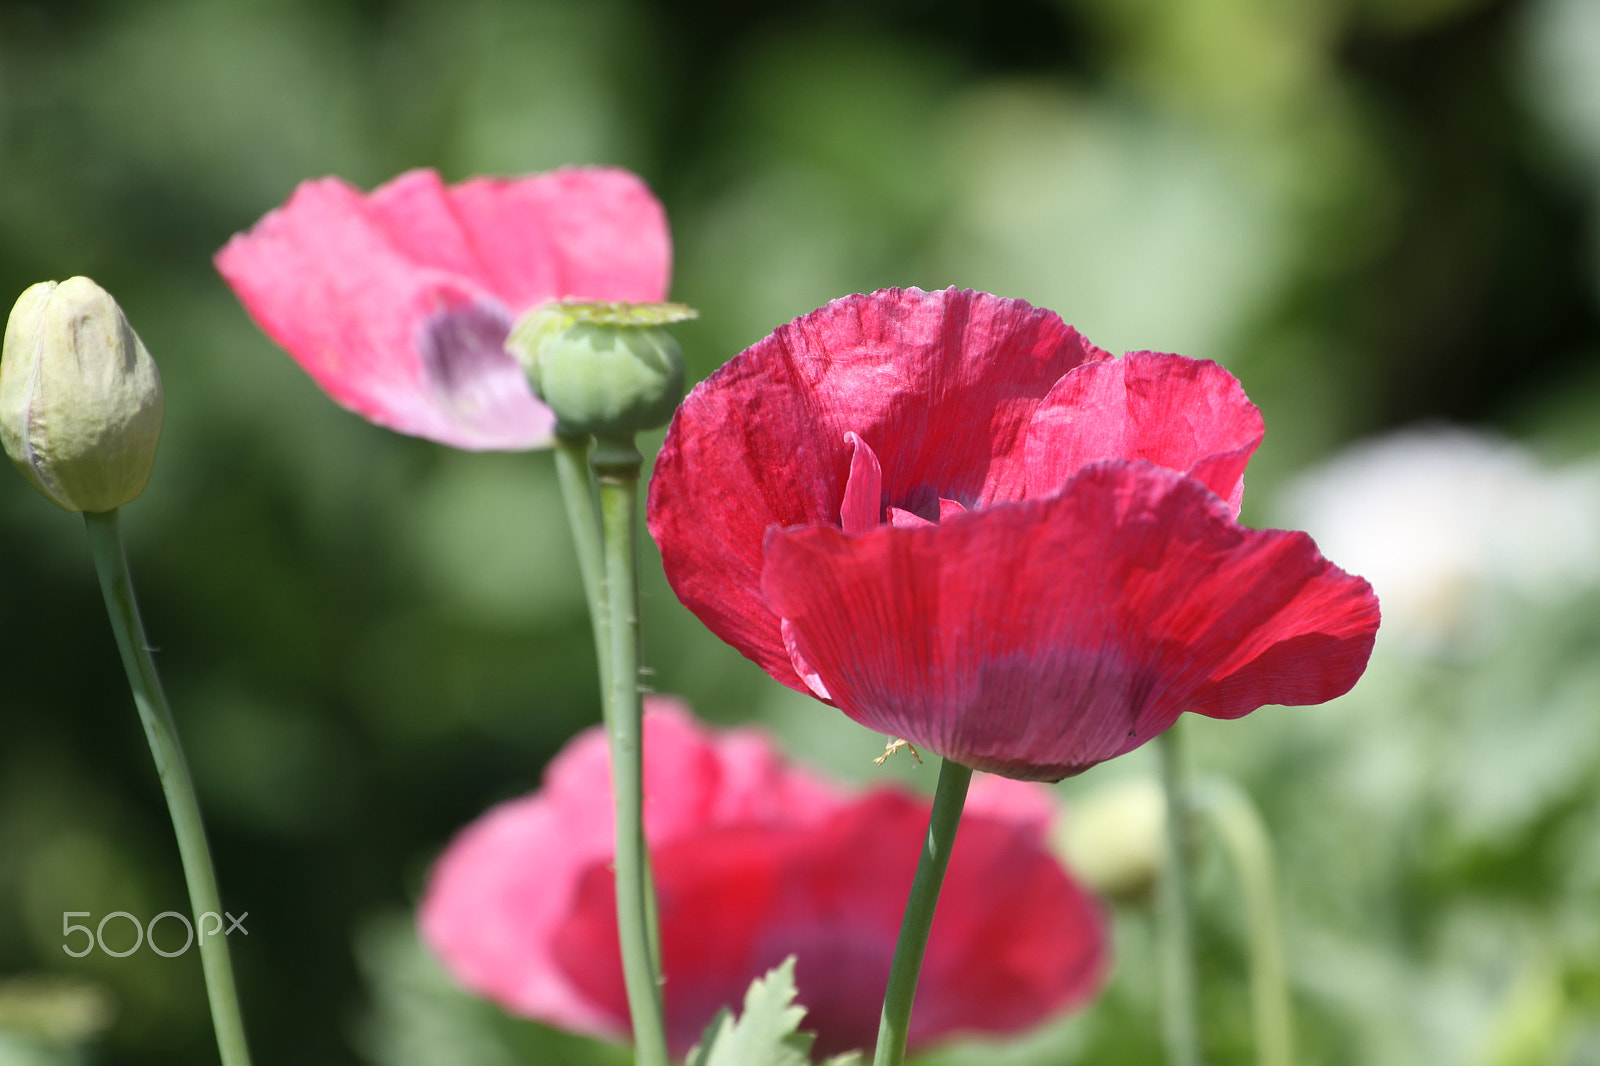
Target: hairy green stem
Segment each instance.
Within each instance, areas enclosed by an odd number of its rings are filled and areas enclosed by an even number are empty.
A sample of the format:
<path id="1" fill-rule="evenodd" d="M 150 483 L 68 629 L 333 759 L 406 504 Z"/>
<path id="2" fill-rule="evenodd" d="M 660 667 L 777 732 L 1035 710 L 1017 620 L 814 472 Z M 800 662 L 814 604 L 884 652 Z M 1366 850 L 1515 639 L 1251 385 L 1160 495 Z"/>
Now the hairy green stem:
<path id="1" fill-rule="evenodd" d="M 637 569 L 637 489 L 642 460 L 631 442 L 610 441 L 598 439 L 592 460 L 598 478 L 607 596 L 607 623 L 609 630 L 609 667 L 606 696 L 616 818 L 615 880 L 619 935 L 638 1066 L 668 1066 L 661 992 L 656 908 L 642 818 L 642 708 L 638 677 L 639 643 Z"/>
<path id="2" fill-rule="evenodd" d="M 1239 879 L 1247 925 L 1251 966 L 1251 995 L 1258 1066 L 1292 1066 L 1294 1059 L 1292 1005 L 1286 968 L 1271 840 L 1263 821 L 1246 792 L 1227 780 L 1210 780 L 1195 789 L 1195 807 L 1206 815 L 1221 839 Z"/>
<path id="3" fill-rule="evenodd" d="M 894 954 L 881 1019 L 873 1066 L 899 1066 L 904 1062 L 912 1008 L 926 944 L 973 770 L 945 758 L 941 766 L 925 844 L 918 864 Z"/>
<path id="4" fill-rule="evenodd" d="M 226 938 L 221 932 L 223 910 L 196 796 L 175 727 L 144 632 L 126 560 L 117 510 L 84 513 L 92 553 L 106 606 L 133 696 L 156 766 L 175 831 L 199 939 L 199 949 L 222 1066 L 249 1066 L 250 1061 Z M 202 916 L 213 915 L 217 930 L 207 937 Z"/>
<path id="5" fill-rule="evenodd" d="M 1189 810 L 1178 725 L 1174 725 L 1157 738 L 1166 802 L 1165 856 L 1159 885 L 1160 935 L 1163 987 L 1163 1035 L 1170 1066 L 1201 1066 L 1197 1000 L 1197 983 L 1193 944 L 1192 905 L 1189 888 L 1188 865 L 1190 853 Z"/>

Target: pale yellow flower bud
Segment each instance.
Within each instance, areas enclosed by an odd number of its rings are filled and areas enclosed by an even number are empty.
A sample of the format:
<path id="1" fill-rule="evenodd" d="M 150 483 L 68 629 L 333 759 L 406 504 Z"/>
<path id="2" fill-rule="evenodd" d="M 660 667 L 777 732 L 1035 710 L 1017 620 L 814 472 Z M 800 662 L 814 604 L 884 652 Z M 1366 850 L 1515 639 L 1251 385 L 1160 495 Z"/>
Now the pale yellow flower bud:
<path id="1" fill-rule="evenodd" d="M 108 512 L 138 497 L 147 482 L 159 437 L 163 411 L 162 388 L 156 366 L 114 299 L 90 279 L 76 276 L 64 282 L 42 282 L 27 289 L 17 301 L 7 324 L 0 364 L 0 442 L 26 478 L 44 495 L 68 511 Z"/>
<path id="2" fill-rule="evenodd" d="M 1099 894 L 1121 901 L 1133 901 L 1147 896 L 1163 863 L 1163 851 L 1166 820 L 1165 795 L 1155 779 L 1133 778 L 1115 782 L 1074 801 L 1052 833 L 1055 851 L 1079 877 Z"/>

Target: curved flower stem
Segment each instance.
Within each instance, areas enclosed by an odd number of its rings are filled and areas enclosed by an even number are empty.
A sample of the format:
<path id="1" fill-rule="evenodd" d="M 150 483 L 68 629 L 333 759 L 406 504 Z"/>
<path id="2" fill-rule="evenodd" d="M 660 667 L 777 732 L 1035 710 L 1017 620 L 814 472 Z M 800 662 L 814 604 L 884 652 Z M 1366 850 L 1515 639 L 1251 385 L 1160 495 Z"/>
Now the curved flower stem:
<path id="1" fill-rule="evenodd" d="M 1293 1014 L 1284 956 L 1271 839 L 1257 810 L 1244 790 L 1225 780 L 1207 781 L 1195 789 L 1196 808 L 1205 813 L 1221 838 L 1240 881 L 1246 915 L 1251 963 L 1251 991 L 1258 1066 L 1293 1066 Z"/>
<path id="2" fill-rule="evenodd" d="M 899 1066 L 904 1062 L 910 1020 L 920 969 L 938 898 L 967 795 L 973 770 L 945 758 L 941 766 L 925 844 L 915 875 L 896 946 L 884 1002 L 873 1066 Z"/>
<path id="3" fill-rule="evenodd" d="M 202 916 L 209 913 L 221 924 L 222 909 L 215 874 L 193 785 L 139 615 L 121 536 L 118 510 L 84 515 L 99 582 L 133 696 L 160 778 L 175 831 L 197 929 L 201 930 L 199 948 L 222 1066 L 249 1066 L 250 1061 L 226 938 L 215 933 L 208 938 L 203 931 Z"/>
<path id="4" fill-rule="evenodd" d="M 604 687 L 610 675 L 608 610 L 601 524 L 595 488 L 588 464 L 589 437 L 557 436 L 555 462 L 590 614 L 598 669 Z M 609 700 L 602 700 L 602 705 L 609 714 Z"/>
<path id="5" fill-rule="evenodd" d="M 1177 724 L 1157 737 L 1166 802 L 1165 856 L 1159 886 L 1160 928 L 1163 986 L 1163 1034 L 1170 1066 L 1201 1066 L 1198 1026 L 1197 989 L 1187 865 L 1190 852 L 1189 809 Z"/>
<path id="6" fill-rule="evenodd" d="M 642 818 L 642 710 L 638 678 L 639 639 L 636 567 L 637 545 L 637 487 L 642 459 L 631 441 L 598 440 L 591 460 L 598 478 L 607 596 L 607 624 L 609 631 L 609 673 L 605 686 L 616 818 L 615 880 L 619 935 L 638 1066 L 668 1066 L 661 992 L 656 908 Z"/>

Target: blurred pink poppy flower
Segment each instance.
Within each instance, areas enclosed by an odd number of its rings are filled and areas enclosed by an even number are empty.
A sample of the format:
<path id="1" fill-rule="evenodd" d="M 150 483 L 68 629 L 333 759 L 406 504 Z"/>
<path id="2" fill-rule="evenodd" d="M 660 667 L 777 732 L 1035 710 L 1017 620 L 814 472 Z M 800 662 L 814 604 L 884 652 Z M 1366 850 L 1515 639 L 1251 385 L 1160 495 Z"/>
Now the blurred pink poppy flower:
<path id="1" fill-rule="evenodd" d="M 675 1056 L 685 1054 L 720 1007 L 740 1004 L 749 982 L 794 953 L 801 1001 L 821 1054 L 873 1045 L 896 938 L 930 811 L 930 801 L 886 788 L 855 796 L 783 761 L 762 734 L 747 729 L 709 733 L 674 702 L 652 698 L 645 719 L 646 827 L 659 897 L 669 1043 Z M 609 763 L 603 733 L 593 728 L 575 738 L 551 764 L 540 792 L 499 805 L 460 833 L 435 864 L 418 916 L 422 937 L 458 981 L 515 1013 L 602 1038 L 626 1036 L 628 1012 L 619 959 L 613 893 Z M 962 1032 L 1006 1033 L 1028 1028 L 1093 996 L 1106 970 L 1105 928 L 1097 905 L 1050 854 L 1043 843 L 1052 801 L 1039 787 L 980 776 L 954 848 L 919 985 L 910 1043 L 916 1047 Z"/>
<path id="2" fill-rule="evenodd" d="M 691 392 L 672 423 L 650 486 L 649 521 L 673 589 L 707 626 L 782 682 L 833 704 L 857 721 L 975 768 L 1024 779 L 1055 780 L 1140 746 L 1188 710 L 1228 719 L 1267 704 L 1319 703 L 1348 691 L 1365 669 L 1379 618 L 1371 586 L 1328 563 L 1306 534 L 1248 529 L 1237 523 L 1245 465 L 1263 436 L 1262 420 L 1235 379 L 1215 363 L 1144 351 L 1113 359 L 1048 311 L 974 291 L 887 290 L 833 301 L 746 350 Z"/>
<path id="3" fill-rule="evenodd" d="M 639 178 L 621 169 L 588 166 L 514 179 L 478 178 L 447 187 L 433 170 L 411 170 L 366 195 L 334 176 L 303 182 L 286 203 L 234 238 L 215 256 L 217 268 L 261 328 L 290 354 L 334 400 L 377 424 L 460 448 L 517 450 L 549 444 L 556 419 L 533 395 L 515 358 L 502 345 L 516 317 L 535 305 L 563 298 L 653 303 L 666 297 L 671 264 L 670 240 L 662 207 Z"/>

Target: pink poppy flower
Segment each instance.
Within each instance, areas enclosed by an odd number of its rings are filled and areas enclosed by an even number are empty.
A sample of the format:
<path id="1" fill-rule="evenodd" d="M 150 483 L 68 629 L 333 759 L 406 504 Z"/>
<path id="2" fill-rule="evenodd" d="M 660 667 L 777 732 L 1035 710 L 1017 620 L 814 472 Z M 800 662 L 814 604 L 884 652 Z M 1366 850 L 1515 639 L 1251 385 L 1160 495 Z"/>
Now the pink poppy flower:
<path id="1" fill-rule="evenodd" d="M 333 176 L 302 183 L 284 206 L 269 213 L 248 233 L 237 235 L 216 255 L 216 266 L 261 328 L 292 355 L 332 398 L 376 424 L 460 448 L 513 450 L 548 445 L 556 419 L 533 395 L 516 360 L 502 345 L 516 316 L 536 305 L 562 298 L 653 303 L 666 297 L 672 253 L 663 209 L 640 179 L 620 168 L 570 168 L 516 179 L 478 178 L 447 187 L 433 170 L 411 170 L 366 195 Z"/>
<path id="2" fill-rule="evenodd" d="M 1263 705 L 1320 703 L 1348 690 L 1364 670 L 1379 620 L 1371 586 L 1331 565 L 1304 533 L 1253 530 L 1237 524 L 1245 464 L 1263 436 L 1261 417 L 1232 376 L 1214 363 L 1143 351 L 1114 360 L 1048 311 L 978 292 L 890 290 L 833 301 L 745 351 L 692 391 L 671 426 L 651 480 L 648 521 L 675 593 L 709 628 L 784 683 L 833 704 L 857 721 L 975 768 L 1025 779 L 1056 780 L 1137 747 L 1164 730 L 1184 711 L 1234 718 Z"/>
<path id="3" fill-rule="evenodd" d="M 710 734 L 670 701 L 652 700 L 645 719 L 646 827 L 659 897 L 669 1043 L 675 1056 L 685 1054 L 720 1007 L 740 1004 L 749 982 L 794 953 L 801 1001 L 822 1053 L 872 1046 L 900 921 L 930 811 L 930 801 L 886 788 L 855 796 L 783 762 L 763 736 L 749 729 Z M 500 805 L 460 833 L 435 865 L 418 916 L 423 938 L 458 981 L 515 1013 L 602 1038 L 628 1034 L 628 1012 L 618 951 L 613 891 L 609 764 L 603 734 L 593 728 L 575 738 L 550 766 L 540 792 Z M 959 1032 L 1005 1033 L 1024 1029 L 1085 1000 L 1100 986 L 1106 958 L 1104 923 L 1096 904 L 1066 873 L 1043 845 L 1051 801 L 1030 785 L 978 777 L 971 810 L 959 830 L 922 974 L 910 1042 L 917 1047 Z"/>

